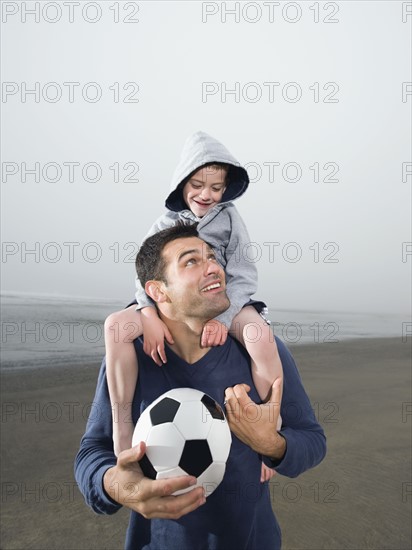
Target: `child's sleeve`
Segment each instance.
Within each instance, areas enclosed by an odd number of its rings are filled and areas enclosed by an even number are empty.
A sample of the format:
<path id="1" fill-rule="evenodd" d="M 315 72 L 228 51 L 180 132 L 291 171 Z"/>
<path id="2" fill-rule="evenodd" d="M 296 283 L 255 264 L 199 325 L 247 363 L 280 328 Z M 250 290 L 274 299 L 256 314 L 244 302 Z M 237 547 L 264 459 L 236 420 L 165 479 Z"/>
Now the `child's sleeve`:
<path id="1" fill-rule="evenodd" d="M 136 289 L 135 293 L 135 297 L 137 304 L 136 309 L 139 310 L 145 307 L 155 307 L 155 304 L 147 294 L 141 284 L 136 273 L 135 280 L 135 285 Z M 167 213 L 160 217 L 156 221 L 149 230 L 145 237 L 144 237 L 143 241 L 152 235 L 175 224 L 176 220 L 173 215 Z"/>
<path id="2" fill-rule="evenodd" d="M 244 222 L 235 207 L 232 205 L 224 210 L 230 218 L 231 228 L 231 232 L 227 248 L 225 252 L 226 262 L 225 268 L 227 293 L 231 304 L 228 310 L 215 318 L 230 328 L 233 319 L 250 299 L 257 289 L 257 282 L 258 276 L 256 267 L 253 261 L 247 257 L 250 242 L 250 238 Z"/>

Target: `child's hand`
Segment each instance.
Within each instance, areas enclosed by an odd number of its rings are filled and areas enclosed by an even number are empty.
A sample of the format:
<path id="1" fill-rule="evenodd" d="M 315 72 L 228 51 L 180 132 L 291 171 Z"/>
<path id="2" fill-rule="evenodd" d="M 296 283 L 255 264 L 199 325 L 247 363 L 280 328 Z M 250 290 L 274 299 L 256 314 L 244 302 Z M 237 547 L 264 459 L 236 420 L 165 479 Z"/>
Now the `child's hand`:
<path id="1" fill-rule="evenodd" d="M 276 475 L 276 471 L 268 467 L 262 462 L 261 469 L 261 473 L 260 482 L 262 483 L 269 480 Z"/>
<path id="2" fill-rule="evenodd" d="M 142 308 L 142 320 L 144 344 L 143 349 L 146 354 L 152 357 L 153 361 L 159 366 L 167 362 L 164 346 L 164 340 L 166 339 L 168 343 L 172 344 L 174 343 L 173 338 L 169 330 L 163 321 L 158 316 L 156 310 L 153 308 Z"/>
<path id="3" fill-rule="evenodd" d="M 201 339 L 201 347 L 210 347 L 214 346 L 223 345 L 227 338 L 228 330 L 226 326 L 220 322 L 216 320 L 209 320 L 204 326 Z"/>

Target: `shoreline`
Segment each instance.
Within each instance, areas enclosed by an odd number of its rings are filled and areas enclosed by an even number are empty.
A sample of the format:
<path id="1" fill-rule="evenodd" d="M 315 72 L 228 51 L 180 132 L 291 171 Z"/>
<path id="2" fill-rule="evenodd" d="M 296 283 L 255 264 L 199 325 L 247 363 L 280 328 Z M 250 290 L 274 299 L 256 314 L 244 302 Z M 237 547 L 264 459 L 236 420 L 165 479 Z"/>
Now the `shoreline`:
<path id="1" fill-rule="evenodd" d="M 79 358 L 80 354 L 71 358 L 65 358 L 59 361 L 59 365 L 52 365 L 43 366 L 40 359 L 33 359 L 34 365 L 30 364 L 30 360 L 24 359 L 19 361 L 1 360 L 0 365 L 0 375 L 12 375 L 33 370 L 45 372 L 52 372 L 59 368 L 80 368 L 85 365 L 96 364 L 100 365 L 104 354 L 104 346 L 100 354 L 96 354 L 99 358 L 96 360 L 89 354 L 83 358 Z M 293 341 L 289 341 L 278 334 L 275 334 L 289 349 L 294 350 L 305 348 L 310 349 L 314 347 L 330 347 L 342 345 L 355 344 L 360 341 L 366 344 L 377 341 L 383 340 L 388 341 L 392 344 L 398 343 L 408 345 L 408 338 L 412 338 L 409 334 L 404 336 L 398 335 L 373 336 L 367 335 L 352 336 L 344 337 L 336 341 L 307 341 L 303 340 Z M 47 363 L 52 363 L 49 359 Z"/>
<path id="2" fill-rule="evenodd" d="M 412 416 L 410 408 L 411 344 L 398 338 L 355 339 L 333 343 L 289 345 L 298 367 L 313 408 L 328 437 L 328 455 L 319 466 L 294 479 L 275 476 L 270 485 L 272 504 L 283 533 L 283 550 L 398 549 L 410 549 L 412 485 L 410 470 L 410 439 Z M 85 426 L 101 360 L 82 363 L 1 372 L 2 419 L 1 442 L 2 505 L 1 550 L 40 549 L 90 550 L 123 548 L 128 512 L 125 508 L 113 516 L 96 516 L 85 504 L 74 483 L 73 464 Z"/>

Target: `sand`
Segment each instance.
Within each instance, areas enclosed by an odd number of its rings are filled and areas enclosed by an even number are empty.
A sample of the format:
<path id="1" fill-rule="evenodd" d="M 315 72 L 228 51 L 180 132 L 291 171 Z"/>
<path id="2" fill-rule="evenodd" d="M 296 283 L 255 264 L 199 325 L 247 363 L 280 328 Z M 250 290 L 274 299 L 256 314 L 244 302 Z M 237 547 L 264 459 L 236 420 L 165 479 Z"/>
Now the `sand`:
<path id="1" fill-rule="evenodd" d="M 354 549 L 410 549 L 412 545 L 411 520 L 412 487 L 411 460 L 412 407 L 411 390 L 411 346 L 400 339 L 364 339 L 364 340 L 291 347 L 313 406 L 328 438 L 328 453 L 321 465 L 292 480 L 278 475 L 271 482 L 272 503 L 283 532 L 283 550 Z M 122 549 L 129 512 L 125 509 L 112 516 L 97 516 L 86 506 L 74 482 L 73 463 L 85 425 L 89 405 L 92 401 L 99 363 L 87 365 L 6 373 L 2 375 L 1 469 L 2 507 L 0 546 L 2 550 L 20 549 Z"/>

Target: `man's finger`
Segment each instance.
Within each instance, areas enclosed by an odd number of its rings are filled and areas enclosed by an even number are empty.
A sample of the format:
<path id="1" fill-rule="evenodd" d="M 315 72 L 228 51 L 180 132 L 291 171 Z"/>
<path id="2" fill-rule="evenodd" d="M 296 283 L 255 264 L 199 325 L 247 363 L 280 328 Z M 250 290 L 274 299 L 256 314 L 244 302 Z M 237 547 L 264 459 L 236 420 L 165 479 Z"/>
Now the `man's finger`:
<path id="1" fill-rule="evenodd" d="M 240 384 L 237 384 L 233 389 L 235 395 L 239 402 L 243 405 L 249 403 L 251 400 L 247 394 L 251 390 L 250 386 L 244 383 Z"/>
<path id="2" fill-rule="evenodd" d="M 226 413 L 229 422 L 234 420 L 235 422 L 239 420 L 239 404 L 232 387 L 226 389 L 225 394 L 225 401 Z"/>
<path id="3" fill-rule="evenodd" d="M 197 482 L 196 478 L 193 476 L 180 476 L 171 478 L 155 480 L 152 485 L 152 496 L 162 496 L 162 497 L 171 495 L 175 492 L 184 489 L 195 486 Z"/>
<path id="4" fill-rule="evenodd" d="M 240 383 L 242 384 L 238 384 L 235 386 L 226 388 L 225 393 L 225 399 L 226 401 L 233 400 L 238 400 L 239 396 L 244 395 L 249 399 L 247 395 L 247 391 L 248 393 L 251 389 L 250 386 L 244 383 Z"/>
<path id="5" fill-rule="evenodd" d="M 196 509 L 205 502 L 204 490 L 200 487 L 198 487 L 179 496 L 153 496 L 151 500 L 151 506 L 152 510 L 147 510 L 147 517 L 170 519 L 177 519 L 186 514 Z M 162 482 L 166 480 L 158 480 Z"/>
<path id="6" fill-rule="evenodd" d="M 225 391 L 225 404 L 231 400 L 236 398 L 233 389 L 233 387 L 227 387 Z"/>
<path id="7" fill-rule="evenodd" d="M 283 381 L 282 377 L 277 377 L 279 378 L 276 378 L 272 385 L 271 393 L 269 401 L 270 403 L 280 405 L 282 399 L 283 387 Z"/>

